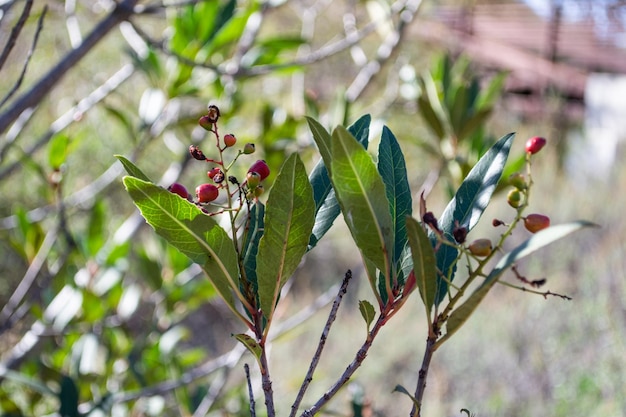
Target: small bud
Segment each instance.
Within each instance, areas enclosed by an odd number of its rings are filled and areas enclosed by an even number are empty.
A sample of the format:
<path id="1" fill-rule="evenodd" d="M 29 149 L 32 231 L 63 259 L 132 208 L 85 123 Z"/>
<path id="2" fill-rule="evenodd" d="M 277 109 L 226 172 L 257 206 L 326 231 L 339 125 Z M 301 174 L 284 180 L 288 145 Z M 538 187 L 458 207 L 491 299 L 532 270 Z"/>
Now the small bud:
<path id="1" fill-rule="evenodd" d="M 247 143 L 245 145 L 244 144 L 243 153 L 247 155 L 255 152 L 255 145 L 252 143 Z"/>
<path id="2" fill-rule="evenodd" d="M 542 137 L 535 136 L 527 140 L 526 144 L 525 145 L 526 152 L 529 154 L 535 154 L 541 150 L 545 145 L 546 143 L 546 139 Z"/>
<path id="3" fill-rule="evenodd" d="M 202 161 L 206 161 L 206 157 L 200 149 L 195 145 L 190 145 L 189 150 L 189 151 L 191 155 L 194 159 Z"/>
<path id="4" fill-rule="evenodd" d="M 478 239 L 469 244 L 468 250 L 474 255 L 478 257 L 484 257 L 490 255 L 492 251 L 492 245 L 491 240 L 487 239 Z"/>
<path id="5" fill-rule="evenodd" d="M 207 115 L 203 115 L 198 121 L 198 124 L 204 129 L 208 131 L 212 131 L 213 127 L 213 123 L 212 123 Z"/>
<path id="6" fill-rule="evenodd" d="M 509 176 L 509 183 L 516 188 L 521 191 L 526 190 L 528 187 L 524 175 L 520 173 L 514 173 Z"/>
<path id="7" fill-rule="evenodd" d="M 260 184 L 261 180 L 260 176 L 258 172 L 253 171 L 247 173 L 246 181 L 249 189 L 254 189 Z"/>
<path id="8" fill-rule="evenodd" d="M 467 234 L 468 233 L 466 228 L 464 227 L 460 227 L 456 226 L 453 230 L 453 235 L 456 242 L 461 244 L 465 242 Z"/>
<path id="9" fill-rule="evenodd" d="M 433 229 L 437 231 L 439 231 L 437 219 L 431 211 L 425 213 L 422 219 L 424 223 L 431 227 Z"/>
<path id="10" fill-rule="evenodd" d="M 173 183 L 168 187 L 168 191 L 173 192 L 171 193 L 177 194 L 184 199 L 188 199 L 188 192 L 187 190 L 182 184 L 178 183 Z"/>
<path id="11" fill-rule="evenodd" d="M 550 226 L 550 218 L 544 215 L 538 214 L 530 214 L 524 218 L 524 224 L 527 230 L 532 233 L 535 233 L 546 228 Z"/>
<path id="12" fill-rule="evenodd" d="M 228 179 L 231 184 L 235 185 L 239 185 L 239 183 L 238 179 L 234 176 L 229 176 Z"/>
<path id="13" fill-rule="evenodd" d="M 208 203 L 215 200 L 218 196 L 219 190 L 215 185 L 209 184 L 200 184 L 196 189 L 196 195 L 198 202 L 203 203 Z"/>
<path id="14" fill-rule="evenodd" d="M 220 112 L 218 107 L 214 105 L 209 105 L 207 111 L 208 109 L 208 112 L 206 116 L 208 117 L 208 121 L 212 123 L 217 123 L 218 120 L 220 116 Z"/>
<path id="15" fill-rule="evenodd" d="M 492 222 L 492 226 L 494 227 L 498 227 L 506 224 L 501 220 L 497 219 L 493 219 Z"/>
<path id="16" fill-rule="evenodd" d="M 236 141 L 236 137 L 232 134 L 226 134 L 223 139 L 224 141 L 224 145 L 227 147 L 231 147 L 235 145 Z"/>
<path id="17" fill-rule="evenodd" d="M 267 164 L 264 160 L 258 160 L 249 168 L 248 172 L 256 172 L 259 174 L 261 181 L 268 177 L 270 173 L 270 170 Z"/>
<path id="18" fill-rule="evenodd" d="M 515 208 L 519 208 L 523 203 L 522 193 L 517 189 L 513 189 L 508 193 L 507 200 L 508 204 L 512 207 Z"/>

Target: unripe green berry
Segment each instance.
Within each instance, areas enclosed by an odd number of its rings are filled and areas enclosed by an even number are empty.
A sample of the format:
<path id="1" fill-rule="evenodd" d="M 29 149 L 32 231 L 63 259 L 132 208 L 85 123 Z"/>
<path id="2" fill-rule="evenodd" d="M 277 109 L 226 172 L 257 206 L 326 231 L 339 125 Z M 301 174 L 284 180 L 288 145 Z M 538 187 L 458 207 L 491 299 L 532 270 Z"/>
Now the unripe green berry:
<path id="1" fill-rule="evenodd" d="M 219 189 L 215 185 L 211 184 L 200 184 L 196 189 L 196 195 L 198 202 L 203 203 L 208 203 L 215 200 L 219 194 Z"/>
<path id="2" fill-rule="evenodd" d="M 509 176 L 509 183 L 516 188 L 521 191 L 526 190 L 528 187 L 524 175 L 520 173 L 514 173 Z"/>
<path id="3" fill-rule="evenodd" d="M 490 255 L 492 251 L 492 245 L 491 240 L 482 238 L 484 239 L 478 239 L 474 241 L 469 245 L 468 250 L 475 256 L 480 257 L 484 257 Z"/>
<path id="4" fill-rule="evenodd" d="M 252 143 L 246 143 L 244 146 L 243 150 L 243 154 L 247 154 L 245 155 L 251 154 L 255 152 L 255 145 Z"/>
<path id="5" fill-rule="evenodd" d="M 249 189 L 252 190 L 258 187 L 261 181 L 261 178 L 259 173 L 254 171 L 247 173 L 246 181 Z"/>
<path id="6" fill-rule="evenodd" d="M 550 226 L 550 218 L 544 215 L 538 214 L 530 214 L 524 218 L 524 224 L 527 230 L 532 233 L 535 233 L 546 228 Z"/>
<path id="7" fill-rule="evenodd" d="M 254 196 L 258 198 L 259 197 L 264 193 L 264 189 L 263 185 L 258 185 L 254 190 Z"/>
<path id="8" fill-rule="evenodd" d="M 203 128 L 208 131 L 211 131 L 213 127 L 213 123 L 210 121 L 209 116 L 205 115 L 199 118 L 198 124 Z"/>
<path id="9" fill-rule="evenodd" d="M 224 145 L 227 147 L 231 147 L 235 145 L 236 141 L 236 137 L 232 134 L 226 134 L 223 139 L 224 141 Z"/>
<path id="10" fill-rule="evenodd" d="M 523 203 L 523 197 L 521 192 L 517 189 L 513 189 L 508 193 L 507 200 L 508 204 L 512 207 L 515 208 L 519 208 Z"/>

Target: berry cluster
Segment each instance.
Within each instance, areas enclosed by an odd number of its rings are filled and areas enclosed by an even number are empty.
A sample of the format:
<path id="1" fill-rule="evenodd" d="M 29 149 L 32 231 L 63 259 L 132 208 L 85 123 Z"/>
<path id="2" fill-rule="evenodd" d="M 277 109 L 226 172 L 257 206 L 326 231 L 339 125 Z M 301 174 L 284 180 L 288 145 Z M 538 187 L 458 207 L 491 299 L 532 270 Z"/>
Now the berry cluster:
<path id="1" fill-rule="evenodd" d="M 262 181 L 268 177 L 271 172 L 265 160 L 258 160 L 248 169 L 245 181 L 241 182 L 233 175 L 228 174 L 241 155 L 248 155 L 255 152 L 255 147 L 253 143 L 246 143 L 231 159 L 226 160 L 226 151 L 231 149 L 238 143 L 235 134 L 229 133 L 221 137 L 218 131 L 218 121 L 220 117 L 220 109 L 214 105 L 209 105 L 207 113 L 200 118 L 198 123 L 203 128 L 215 136 L 215 146 L 218 156 L 214 158 L 207 157 L 203 151 L 196 145 L 190 145 L 189 152 L 193 159 L 211 164 L 207 176 L 211 182 L 198 185 L 195 190 L 195 199 L 180 182 L 172 184 L 168 190 L 202 207 L 205 212 L 212 215 L 221 213 L 225 210 L 239 212 L 243 206 L 258 198 L 264 191 Z M 226 201 L 221 210 L 209 213 L 206 206 L 211 204 L 215 205 L 222 191 L 226 196 Z"/>

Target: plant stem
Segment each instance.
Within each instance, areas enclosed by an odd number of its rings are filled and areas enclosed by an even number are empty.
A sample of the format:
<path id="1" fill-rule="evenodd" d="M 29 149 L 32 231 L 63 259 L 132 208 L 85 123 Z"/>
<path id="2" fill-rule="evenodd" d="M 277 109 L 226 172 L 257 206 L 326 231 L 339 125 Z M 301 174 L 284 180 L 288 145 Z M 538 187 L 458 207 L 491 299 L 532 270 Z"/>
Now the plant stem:
<path id="1" fill-rule="evenodd" d="M 271 381 L 265 347 L 264 345 L 259 359 L 260 363 L 262 382 L 262 386 L 264 394 L 267 413 L 268 417 L 276 417 L 273 396 L 272 383 Z"/>
<path id="2" fill-rule="evenodd" d="M 426 347 L 423 358 L 421 367 L 419 371 L 418 381 L 414 397 L 416 401 L 414 404 L 410 414 L 411 417 L 421 417 L 421 409 L 422 401 L 426 386 L 426 381 L 431 360 L 436 349 L 435 346 L 437 336 L 434 334 L 428 336 Z M 433 327 L 437 327 L 436 323 Z"/>
<path id="3" fill-rule="evenodd" d="M 290 417 L 294 417 L 310 383 L 312 381 L 314 372 L 318 364 L 330 330 L 330 328 L 336 317 L 339 306 L 346 292 L 348 283 L 352 277 L 352 273 L 349 269 L 345 275 L 342 284 L 336 297 L 330 312 L 325 326 L 322 332 L 318 346 L 297 396 L 292 406 Z"/>

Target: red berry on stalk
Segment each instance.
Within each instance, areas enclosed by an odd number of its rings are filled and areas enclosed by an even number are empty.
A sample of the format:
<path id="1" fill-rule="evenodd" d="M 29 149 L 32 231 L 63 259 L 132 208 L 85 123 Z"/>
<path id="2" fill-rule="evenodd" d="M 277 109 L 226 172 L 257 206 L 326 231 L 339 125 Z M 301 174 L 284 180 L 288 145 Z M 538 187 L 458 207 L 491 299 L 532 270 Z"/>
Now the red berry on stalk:
<path id="1" fill-rule="evenodd" d="M 550 226 L 550 218 L 544 215 L 538 214 L 530 214 L 524 218 L 524 224 L 527 230 L 532 233 L 535 233 L 546 228 Z"/>
<path id="2" fill-rule="evenodd" d="M 484 257 L 490 255 L 493 249 L 492 245 L 491 240 L 483 238 L 482 239 L 478 239 L 474 241 L 470 244 L 468 248 L 470 252 L 474 255 L 478 257 Z"/>
<path id="3" fill-rule="evenodd" d="M 235 145 L 236 141 L 236 137 L 232 134 L 226 134 L 223 139 L 226 147 L 231 147 Z"/>
<path id="4" fill-rule="evenodd" d="M 249 168 L 248 172 L 256 172 L 260 175 L 260 180 L 262 181 L 269 176 L 270 172 L 270 170 L 267 164 L 264 160 L 258 160 Z"/>
<path id="5" fill-rule="evenodd" d="M 541 150 L 545 145 L 546 143 L 546 139 L 542 137 L 535 136 L 527 140 L 526 144 L 525 145 L 526 152 L 529 154 L 535 154 Z"/>
<path id="6" fill-rule="evenodd" d="M 221 170 L 220 168 L 216 167 L 213 168 L 207 172 L 207 176 L 211 179 L 215 179 L 214 178 Z"/>
<path id="7" fill-rule="evenodd" d="M 218 196 L 219 190 L 215 185 L 209 184 L 200 184 L 196 189 L 196 195 L 198 202 L 203 203 L 208 203 L 215 200 Z"/>
<path id="8" fill-rule="evenodd" d="M 168 191 L 173 192 L 171 193 L 177 194 L 184 199 L 188 199 L 188 192 L 187 190 L 182 184 L 178 183 L 174 183 L 168 187 Z"/>

